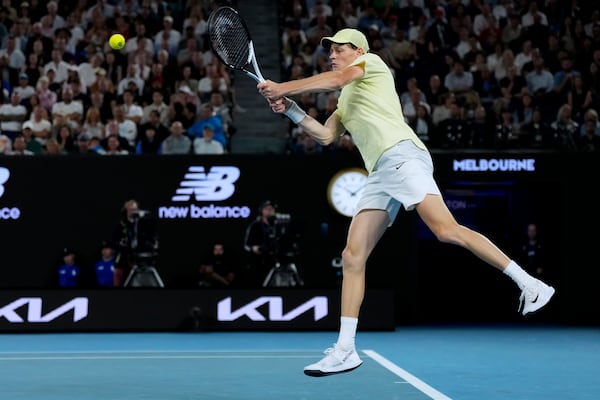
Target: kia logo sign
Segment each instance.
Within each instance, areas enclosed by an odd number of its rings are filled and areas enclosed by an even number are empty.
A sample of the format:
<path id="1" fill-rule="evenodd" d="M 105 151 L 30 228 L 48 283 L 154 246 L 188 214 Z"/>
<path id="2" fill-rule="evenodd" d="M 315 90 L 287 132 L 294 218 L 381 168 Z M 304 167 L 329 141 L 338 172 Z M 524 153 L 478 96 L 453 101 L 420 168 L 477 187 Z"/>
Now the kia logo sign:
<path id="1" fill-rule="evenodd" d="M 88 298 L 84 297 L 77 297 L 44 314 L 43 313 L 43 299 L 39 297 L 22 297 L 0 308 L 0 322 L 3 317 L 10 323 L 45 323 L 52 322 L 68 312 L 73 311 L 73 322 L 78 322 L 88 316 Z M 27 311 L 25 319 L 17 311 L 27 305 Z"/>
<path id="2" fill-rule="evenodd" d="M 316 296 L 294 308 L 286 313 L 283 310 L 283 298 L 279 296 L 262 296 L 239 308 L 232 310 L 232 297 L 228 297 L 220 301 L 217 306 L 217 317 L 218 321 L 234 321 L 245 316 L 253 321 L 290 321 L 305 313 L 313 309 L 314 315 L 314 321 L 319 321 L 328 315 L 328 299 L 324 296 Z M 263 315 L 257 308 L 267 305 L 267 316 Z"/>

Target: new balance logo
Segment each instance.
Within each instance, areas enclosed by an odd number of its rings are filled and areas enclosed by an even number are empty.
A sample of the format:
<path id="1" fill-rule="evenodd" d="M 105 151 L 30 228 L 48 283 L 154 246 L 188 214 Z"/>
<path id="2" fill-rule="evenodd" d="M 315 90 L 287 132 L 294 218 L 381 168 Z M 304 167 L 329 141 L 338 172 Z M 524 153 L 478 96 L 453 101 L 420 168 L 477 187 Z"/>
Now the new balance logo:
<path id="1" fill-rule="evenodd" d="M 0 167 L 0 196 L 1 198 L 4 193 L 4 189 L 5 191 L 4 185 L 8 180 L 10 176 L 10 173 L 8 169 Z"/>
<path id="2" fill-rule="evenodd" d="M 171 198 L 173 202 L 189 202 L 193 194 L 195 201 L 218 201 L 225 200 L 232 196 L 235 191 L 235 187 L 233 183 L 237 181 L 240 176 L 240 171 L 237 167 L 229 166 L 214 166 L 206 170 L 201 166 L 191 166 L 188 170 L 178 188 L 175 195 Z"/>

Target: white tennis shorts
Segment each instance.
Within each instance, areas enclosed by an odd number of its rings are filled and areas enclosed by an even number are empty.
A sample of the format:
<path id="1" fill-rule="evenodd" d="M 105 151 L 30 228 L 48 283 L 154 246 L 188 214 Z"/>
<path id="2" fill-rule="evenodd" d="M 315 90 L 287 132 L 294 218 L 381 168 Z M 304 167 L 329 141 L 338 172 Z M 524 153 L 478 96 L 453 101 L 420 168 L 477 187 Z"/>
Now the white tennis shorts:
<path id="1" fill-rule="evenodd" d="M 366 209 L 379 209 L 387 211 L 391 225 L 394 221 L 402 205 L 407 210 L 411 210 L 429 194 L 442 195 L 433 177 L 433 163 L 429 152 L 418 147 L 410 140 L 404 140 L 384 152 L 369 175 L 362 196 L 359 201 L 356 213 Z"/>

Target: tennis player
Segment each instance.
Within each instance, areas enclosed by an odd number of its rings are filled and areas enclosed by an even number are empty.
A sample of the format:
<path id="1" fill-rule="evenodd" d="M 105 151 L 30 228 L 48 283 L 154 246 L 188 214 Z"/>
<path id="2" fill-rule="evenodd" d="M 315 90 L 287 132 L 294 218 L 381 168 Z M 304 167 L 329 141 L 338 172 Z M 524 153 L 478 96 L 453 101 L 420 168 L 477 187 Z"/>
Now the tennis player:
<path id="1" fill-rule="evenodd" d="M 425 145 L 405 122 L 393 77 L 388 67 L 377 55 L 370 53 L 367 39 L 360 31 L 353 29 L 341 29 L 332 37 L 323 37 L 320 44 L 329 51 L 332 70 L 302 79 L 279 83 L 268 80 L 257 85 L 260 94 L 266 97 L 273 112 L 284 114 L 321 144 L 328 145 L 346 131 L 350 132 L 360 152 L 369 174 L 363 194 L 349 228 L 346 245 L 342 253 L 343 277 L 341 296 L 341 314 L 339 335 L 334 347 L 326 350 L 324 358 L 304 368 L 304 373 L 310 376 L 323 376 L 351 371 L 363 363 L 355 349 L 355 341 L 359 312 L 365 291 L 365 271 L 367 259 L 387 228 L 393 223 L 401 206 L 408 210 L 415 209 L 424 222 L 440 241 L 461 246 L 510 277 L 521 290 L 519 310 L 524 316 L 546 305 L 555 292 L 554 288 L 531 276 L 483 235 L 457 223 L 444 201 L 433 175 L 432 157 Z M 308 92 L 328 91 L 341 89 L 337 108 L 323 125 L 308 115 L 293 101 L 285 96 Z"/>

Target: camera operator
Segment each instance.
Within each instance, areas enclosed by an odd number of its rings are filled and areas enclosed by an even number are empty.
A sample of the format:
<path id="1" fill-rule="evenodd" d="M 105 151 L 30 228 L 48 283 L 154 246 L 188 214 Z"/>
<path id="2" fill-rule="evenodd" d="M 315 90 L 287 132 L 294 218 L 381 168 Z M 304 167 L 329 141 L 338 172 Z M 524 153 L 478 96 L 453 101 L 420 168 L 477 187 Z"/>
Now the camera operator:
<path id="1" fill-rule="evenodd" d="M 272 270 L 277 268 L 282 264 L 287 266 L 292 263 L 295 257 L 296 243 L 290 228 L 290 216 L 286 214 L 277 214 L 275 205 L 269 199 L 261 203 L 258 210 L 258 216 L 247 228 L 244 241 L 244 249 L 248 257 L 248 262 L 243 275 L 239 281 L 241 285 L 252 287 L 269 286 L 265 279 L 272 274 Z"/>
<path id="2" fill-rule="evenodd" d="M 116 249 L 114 279 L 114 287 L 120 287 L 124 286 L 125 281 L 132 269 L 140 260 L 140 256 L 148 254 L 152 262 L 158 248 L 158 240 L 153 229 L 149 229 L 141 224 L 140 222 L 148 212 L 140 210 L 138 202 L 134 199 L 130 199 L 124 203 L 119 221 L 115 230 L 114 237 L 114 243 L 116 243 Z"/>
<path id="3" fill-rule="evenodd" d="M 248 260 L 246 269 L 240 283 L 245 286 L 252 287 L 261 287 L 264 279 L 272 267 L 276 262 L 275 233 L 275 220 L 276 210 L 275 206 L 269 199 L 260 204 L 257 218 L 247 227 L 244 242 L 244 249 L 248 256 Z"/>

